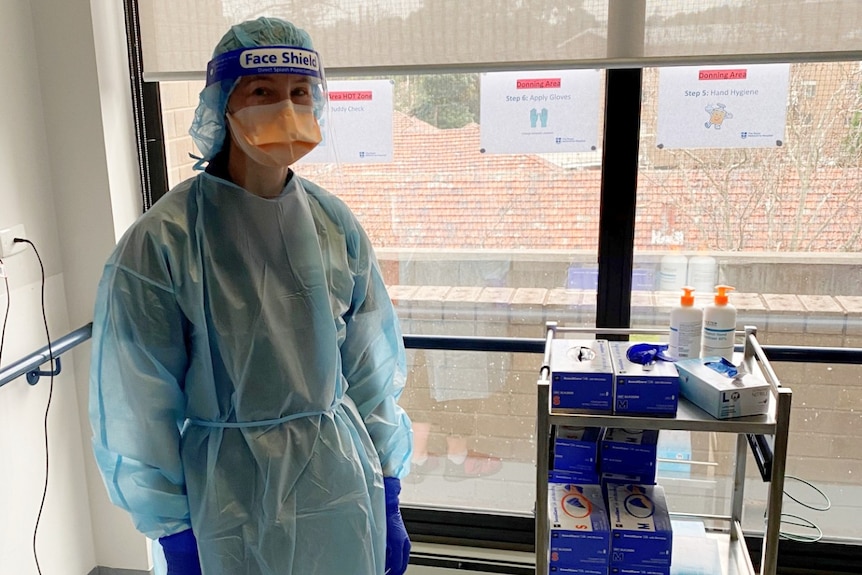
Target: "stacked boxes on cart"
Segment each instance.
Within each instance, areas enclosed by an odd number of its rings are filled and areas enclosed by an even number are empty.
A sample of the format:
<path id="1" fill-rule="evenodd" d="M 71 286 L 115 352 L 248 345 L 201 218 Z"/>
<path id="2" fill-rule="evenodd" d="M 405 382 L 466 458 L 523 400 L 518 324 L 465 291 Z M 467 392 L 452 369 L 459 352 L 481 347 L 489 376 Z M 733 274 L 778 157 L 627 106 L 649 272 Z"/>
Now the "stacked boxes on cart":
<path id="1" fill-rule="evenodd" d="M 611 529 L 602 491 L 599 485 L 586 485 L 555 483 L 548 483 L 549 520 L 550 524 L 549 573 L 568 573 L 582 575 L 608 575 Z"/>
<path id="2" fill-rule="evenodd" d="M 607 428 L 602 431 L 599 464 L 602 484 L 609 482 L 625 482 L 645 484 L 655 484 L 656 475 L 657 447 L 659 434 L 659 430 L 635 430 L 619 428 Z"/>
<path id="3" fill-rule="evenodd" d="M 625 574 L 636 575 L 668 575 L 670 571 L 672 532 L 663 490 L 655 484 L 658 431 L 609 428 L 558 426 L 552 445 L 552 468 L 549 472 L 550 572 L 589 575 Z"/>
<path id="4" fill-rule="evenodd" d="M 551 400 L 553 408 L 578 410 L 589 413 L 611 413 L 613 402 L 613 367 L 610 356 L 609 342 L 605 340 L 554 340 L 552 344 L 551 357 Z"/>
<path id="5" fill-rule="evenodd" d="M 659 430 L 558 426 L 554 430 L 549 476 L 550 572 L 589 575 L 670 575 L 673 534 L 664 489 L 656 483 L 657 454 Z M 597 340 L 556 339 L 552 341 L 550 373 L 551 409 L 559 412 L 676 418 L 681 395 L 717 419 L 767 413 L 768 383 L 718 357 L 684 359 L 678 362 L 662 361 L 661 346 Z M 633 353 L 645 349 L 649 354 Z"/>
<path id="6" fill-rule="evenodd" d="M 650 415 L 672 417 L 677 411 L 679 392 L 679 378 L 674 362 L 657 361 L 646 365 L 633 362 L 627 356 L 628 349 L 632 344 L 628 342 L 610 342 L 606 340 L 574 340 L 560 339 L 552 341 L 551 366 L 551 395 L 553 408 L 588 413 L 617 413 L 623 415 Z"/>
<path id="7" fill-rule="evenodd" d="M 671 522 L 663 489 L 660 485 L 647 485 L 607 483 L 605 492 L 611 528 L 610 574 L 643 575 L 669 575 L 671 570 L 672 548 L 672 533 Z"/>
<path id="8" fill-rule="evenodd" d="M 550 388 L 552 409 L 563 412 L 665 417 L 676 417 L 680 394 L 713 417 L 720 419 L 765 414 L 769 408 L 769 384 L 759 375 L 746 372 L 744 366 L 737 366 L 721 357 L 690 358 L 677 361 L 664 361 L 662 352 L 649 355 L 630 353 L 638 346 L 652 347 L 654 352 L 662 348 L 662 344 L 642 344 L 601 340 L 556 339 L 552 341 L 550 370 L 551 374 Z"/>
<path id="9" fill-rule="evenodd" d="M 627 352 L 635 345 L 628 342 L 609 342 L 614 375 L 613 386 L 613 412 L 622 415 L 650 415 L 662 417 L 672 417 L 677 414 L 680 382 L 675 363 L 661 360 L 644 364 L 630 360 Z"/>

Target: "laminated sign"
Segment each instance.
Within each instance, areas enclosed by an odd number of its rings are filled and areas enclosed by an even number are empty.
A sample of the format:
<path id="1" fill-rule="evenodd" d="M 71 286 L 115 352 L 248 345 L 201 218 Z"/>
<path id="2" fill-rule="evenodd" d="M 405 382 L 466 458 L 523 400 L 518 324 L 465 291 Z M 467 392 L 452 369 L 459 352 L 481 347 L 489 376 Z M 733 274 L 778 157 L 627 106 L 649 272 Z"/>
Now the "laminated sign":
<path id="1" fill-rule="evenodd" d="M 323 141 L 300 161 L 303 163 L 385 163 L 393 161 L 393 83 L 389 80 L 345 81 L 328 81 L 329 113 L 319 120 Z"/>
<path id="2" fill-rule="evenodd" d="M 731 148 L 774 147 L 783 145 L 785 130 L 790 65 L 786 64 L 763 64 L 757 65 L 702 66 L 661 68 L 660 73 L 656 146 L 661 149 L 684 148 Z"/>
<path id="3" fill-rule="evenodd" d="M 482 153 L 522 154 L 531 153 L 587 152 L 597 151 L 599 112 L 600 70 L 558 70 L 557 71 L 509 72 L 486 73 L 481 75 L 480 106 L 481 129 L 480 144 Z"/>

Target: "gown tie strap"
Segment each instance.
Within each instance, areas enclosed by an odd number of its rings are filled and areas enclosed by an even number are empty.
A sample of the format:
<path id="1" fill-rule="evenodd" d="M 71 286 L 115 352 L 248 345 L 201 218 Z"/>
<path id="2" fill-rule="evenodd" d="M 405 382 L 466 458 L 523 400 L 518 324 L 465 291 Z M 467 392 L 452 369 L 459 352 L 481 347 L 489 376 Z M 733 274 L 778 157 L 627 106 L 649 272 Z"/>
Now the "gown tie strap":
<path id="1" fill-rule="evenodd" d="M 242 422 L 227 422 L 206 420 L 190 418 L 186 421 L 190 424 L 204 427 L 219 428 L 242 428 L 263 427 L 277 425 L 293 420 L 312 417 L 331 413 L 341 404 L 340 400 L 328 409 L 295 413 L 278 418 L 262 420 Z"/>

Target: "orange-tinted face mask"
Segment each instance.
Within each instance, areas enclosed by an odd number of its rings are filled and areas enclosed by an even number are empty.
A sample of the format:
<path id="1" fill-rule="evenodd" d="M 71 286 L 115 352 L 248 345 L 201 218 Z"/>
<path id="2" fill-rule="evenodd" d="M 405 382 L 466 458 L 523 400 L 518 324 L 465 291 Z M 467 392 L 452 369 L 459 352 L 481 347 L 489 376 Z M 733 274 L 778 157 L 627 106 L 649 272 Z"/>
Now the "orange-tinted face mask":
<path id="1" fill-rule="evenodd" d="M 250 158 L 260 164 L 271 167 L 286 167 L 293 164 L 314 149 L 322 141 L 321 132 L 311 106 L 294 105 L 289 98 L 278 103 L 246 107 L 236 112 L 226 114 L 234 139 L 242 151 Z"/>

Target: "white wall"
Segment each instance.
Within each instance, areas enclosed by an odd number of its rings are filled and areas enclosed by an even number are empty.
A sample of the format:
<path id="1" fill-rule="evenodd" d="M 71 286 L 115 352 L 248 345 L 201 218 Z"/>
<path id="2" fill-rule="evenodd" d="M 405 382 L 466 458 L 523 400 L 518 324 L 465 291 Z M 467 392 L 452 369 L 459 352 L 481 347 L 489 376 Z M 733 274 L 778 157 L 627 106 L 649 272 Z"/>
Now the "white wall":
<path id="1" fill-rule="evenodd" d="M 46 273 L 46 314 L 52 340 L 91 321 L 95 289 L 103 264 L 117 237 L 140 211 L 122 8 L 122 2 L 79 0 L 0 0 L 0 34 L 3 119 L 0 123 L 0 230 L 21 223 L 38 249 Z M 126 515 L 109 503 L 92 459 L 86 415 L 89 344 L 63 356 L 63 373 L 54 382 L 48 426 L 50 468 L 48 490 L 38 532 L 38 559 L 43 573 L 78 575 L 90 573 L 95 566 L 145 570 L 149 567 L 145 539 L 135 531 Z M 0 388 L 0 575 L 29 575 L 38 573 L 31 545 L 41 499 L 45 472 L 43 420 L 51 386 L 48 377 L 32 388 L 22 377 Z M 6 260 L 10 287 L 11 308 L 2 360 L 3 367 L 47 344 L 41 306 L 41 274 L 38 259 L 31 248 Z M 0 280 L 0 322 L 5 311 L 6 289 Z"/>

